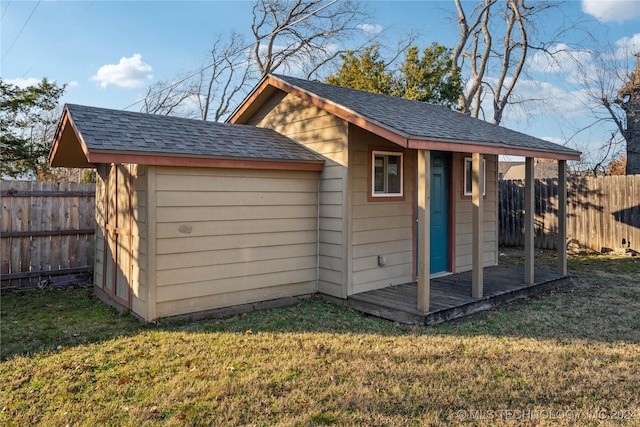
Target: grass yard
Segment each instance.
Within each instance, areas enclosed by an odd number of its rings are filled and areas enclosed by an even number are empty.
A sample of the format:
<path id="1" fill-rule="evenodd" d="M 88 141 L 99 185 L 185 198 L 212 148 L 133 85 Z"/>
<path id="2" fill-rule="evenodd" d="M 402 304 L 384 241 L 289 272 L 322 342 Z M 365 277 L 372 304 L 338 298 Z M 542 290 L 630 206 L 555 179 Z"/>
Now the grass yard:
<path id="1" fill-rule="evenodd" d="M 640 421 L 640 259 L 610 256 L 582 256 L 568 259 L 573 279 L 572 287 L 438 327 L 409 327 L 366 316 L 315 299 L 294 307 L 258 312 L 227 318 L 146 326 L 107 307 L 91 296 L 91 289 L 52 290 L 2 294 L 1 313 L 0 418 L 1 425 L 298 425 L 302 426 L 331 425 L 638 425 Z M 522 252 L 512 251 L 500 259 L 505 264 L 521 262 Z M 542 251 L 537 258 L 540 265 L 553 262 L 552 256 Z"/>

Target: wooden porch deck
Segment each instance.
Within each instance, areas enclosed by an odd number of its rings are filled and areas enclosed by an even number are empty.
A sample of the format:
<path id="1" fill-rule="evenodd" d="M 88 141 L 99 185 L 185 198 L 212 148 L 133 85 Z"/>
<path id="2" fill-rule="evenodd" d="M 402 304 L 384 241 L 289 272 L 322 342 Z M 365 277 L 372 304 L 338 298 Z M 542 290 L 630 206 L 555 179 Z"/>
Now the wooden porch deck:
<path id="1" fill-rule="evenodd" d="M 471 271 L 431 279 L 430 309 L 427 313 L 417 310 L 417 286 L 415 282 L 362 293 L 350 296 L 345 300 L 330 298 L 331 301 L 359 311 L 401 323 L 431 325 L 462 317 L 498 306 L 507 302 L 545 292 L 569 284 L 569 276 L 549 271 L 535 270 L 535 283 L 531 285 L 524 284 L 524 267 L 497 266 L 484 268 L 484 298 L 472 298 Z"/>

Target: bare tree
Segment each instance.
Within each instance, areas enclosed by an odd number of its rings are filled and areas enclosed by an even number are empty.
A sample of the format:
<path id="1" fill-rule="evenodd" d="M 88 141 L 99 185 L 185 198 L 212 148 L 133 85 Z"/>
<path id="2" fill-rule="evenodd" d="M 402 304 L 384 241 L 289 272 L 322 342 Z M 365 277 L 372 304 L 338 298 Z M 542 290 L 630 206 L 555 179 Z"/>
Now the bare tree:
<path id="1" fill-rule="evenodd" d="M 625 82 L 618 92 L 616 97 L 612 101 L 608 98 L 603 97 L 602 102 L 616 125 L 620 133 L 626 142 L 626 175 L 640 174 L 640 52 L 637 53 L 637 64 L 635 70 L 629 73 Z M 617 112 L 614 108 L 614 105 L 618 107 Z"/>
<path id="2" fill-rule="evenodd" d="M 454 0 L 457 13 L 457 22 L 460 28 L 458 41 L 452 52 L 453 66 L 461 69 L 466 84 L 465 89 L 460 97 L 458 106 L 461 112 L 476 117 L 484 117 L 483 102 L 487 93 L 491 96 L 493 109 L 491 121 L 496 124 L 500 124 L 505 109 L 512 101 L 516 84 L 524 71 L 528 52 L 532 49 L 545 49 L 551 42 L 532 44 L 530 35 L 536 27 L 536 22 L 551 6 L 544 2 L 536 2 L 534 6 L 527 6 L 524 0 L 482 0 L 474 5 L 470 10 L 466 10 L 468 3 L 458 0 Z"/>
<path id="3" fill-rule="evenodd" d="M 238 97 L 244 95 L 252 83 L 256 81 L 255 70 L 246 54 L 246 45 L 243 37 L 237 33 L 231 33 L 228 38 L 218 36 L 211 50 L 210 64 L 205 66 L 200 71 L 198 83 L 198 101 L 202 120 L 212 119 L 217 122 L 230 113 L 233 106 Z"/>
<path id="4" fill-rule="evenodd" d="M 197 96 L 197 88 L 191 78 L 191 76 L 179 76 L 172 82 L 159 81 L 149 86 L 146 95 L 143 99 L 143 103 L 141 111 L 149 114 L 170 115 L 177 115 L 185 117 L 194 117 L 197 115 L 192 105 L 188 105 L 188 100 L 192 99 Z"/>
<path id="5" fill-rule="evenodd" d="M 351 0 L 298 0 L 293 2 L 282 0 L 257 0 L 254 6 L 251 30 L 254 38 L 251 43 L 246 43 L 242 36 L 236 33 L 218 35 L 213 45 L 205 64 L 198 70 L 169 84 L 161 82 L 149 87 L 142 110 L 151 113 L 195 116 L 194 111 L 198 111 L 202 120 L 222 120 L 261 77 L 278 70 L 305 74 L 308 78 L 319 73 L 321 69 L 347 50 L 338 48 L 355 34 L 363 35 L 362 24 L 368 15 L 362 8 L 362 3 Z M 371 36 L 362 46 L 371 42 L 375 36 Z"/>
<path id="6" fill-rule="evenodd" d="M 338 57 L 343 51 L 338 51 L 337 46 L 343 45 L 345 40 L 356 34 L 362 35 L 361 25 L 367 16 L 361 2 L 350 0 L 297 0 L 293 2 L 281 0 L 258 0 L 253 9 L 253 20 L 251 28 L 255 41 L 253 48 L 253 56 L 260 74 L 264 76 L 279 69 L 289 71 L 300 69 L 309 77 L 324 64 Z"/>
<path id="7" fill-rule="evenodd" d="M 629 59 L 633 57 L 626 49 L 616 49 L 609 46 L 599 51 L 590 52 L 589 60 L 579 65 L 577 77 L 586 95 L 586 104 L 592 115 L 592 122 L 575 133 L 578 134 L 596 127 L 608 126 L 612 129 L 609 136 L 600 146 L 586 153 L 590 164 L 590 169 L 596 173 L 603 171 L 605 166 L 612 156 L 624 155 L 626 159 L 626 174 L 640 174 L 640 52 L 636 54 L 637 62 L 634 69 Z"/>

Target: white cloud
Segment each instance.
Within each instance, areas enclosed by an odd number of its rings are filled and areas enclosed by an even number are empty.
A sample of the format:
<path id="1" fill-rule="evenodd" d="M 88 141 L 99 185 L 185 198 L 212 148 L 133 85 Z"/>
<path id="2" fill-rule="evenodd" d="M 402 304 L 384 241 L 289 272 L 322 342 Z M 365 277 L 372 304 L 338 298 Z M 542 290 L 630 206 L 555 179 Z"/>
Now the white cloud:
<path id="1" fill-rule="evenodd" d="M 625 59 L 632 58 L 636 53 L 640 52 L 640 33 L 636 33 L 631 37 L 624 37 L 616 41 L 615 44 L 618 47 L 615 53 L 615 57 L 618 59 Z"/>
<path id="2" fill-rule="evenodd" d="M 153 70 L 151 66 L 143 62 L 141 54 L 137 53 L 128 58 L 122 57 L 118 64 L 107 64 L 100 67 L 95 75 L 91 77 L 91 80 L 100 82 L 100 86 L 104 88 L 111 84 L 122 87 L 129 88 L 133 88 L 141 86 L 154 77 L 149 73 Z"/>
<path id="3" fill-rule="evenodd" d="M 626 20 L 635 18 L 640 16 L 640 2 L 636 0 L 582 0 L 582 10 L 583 12 L 593 16 L 598 20 L 604 22 L 618 21 L 621 22 Z"/>
<path id="4" fill-rule="evenodd" d="M 549 48 L 547 52 L 539 50 L 532 55 L 528 61 L 530 67 L 532 71 L 536 71 L 550 73 L 571 73 L 575 72 L 580 64 L 584 64 L 591 61 L 591 53 L 587 51 L 574 50 L 564 43 L 560 43 Z"/>
<path id="5" fill-rule="evenodd" d="M 542 82 L 520 78 L 517 83 L 516 87 L 511 97 L 511 104 L 504 111 L 503 121 L 535 121 L 543 117 L 555 116 L 567 119 L 579 116 L 584 113 L 585 106 L 589 101 L 589 96 L 586 90 L 580 89 L 565 89 L 549 82 Z M 482 106 L 486 116 L 491 117 L 493 113 L 492 97 L 488 96 L 483 101 Z M 487 79 L 488 84 L 495 84 L 495 79 Z M 505 84 L 510 83 L 510 78 L 506 78 Z"/>
<path id="6" fill-rule="evenodd" d="M 382 25 L 376 24 L 375 25 L 371 24 L 361 24 L 357 26 L 357 28 L 364 32 L 369 34 L 373 34 L 377 35 L 382 33 L 383 29 Z"/>
<path id="7" fill-rule="evenodd" d="M 70 81 L 72 82 L 67 83 L 67 87 L 70 88 L 78 87 L 79 86 L 79 82 L 75 81 Z"/>
<path id="8" fill-rule="evenodd" d="M 19 87 L 19 88 L 23 89 L 29 86 L 33 86 L 38 85 L 41 81 L 41 80 L 34 77 L 30 77 L 28 78 L 24 78 L 6 79 L 5 82 Z"/>

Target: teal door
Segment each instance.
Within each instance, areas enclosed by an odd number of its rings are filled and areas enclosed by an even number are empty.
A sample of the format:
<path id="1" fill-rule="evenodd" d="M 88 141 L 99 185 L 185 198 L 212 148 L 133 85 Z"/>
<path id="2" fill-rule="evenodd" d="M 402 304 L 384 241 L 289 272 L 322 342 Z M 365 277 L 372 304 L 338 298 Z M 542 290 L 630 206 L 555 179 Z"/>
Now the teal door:
<path id="1" fill-rule="evenodd" d="M 431 225 L 430 232 L 430 273 L 437 273 L 449 271 L 449 182 L 450 154 L 443 152 L 434 152 L 431 152 L 431 188 L 430 221 Z"/>

